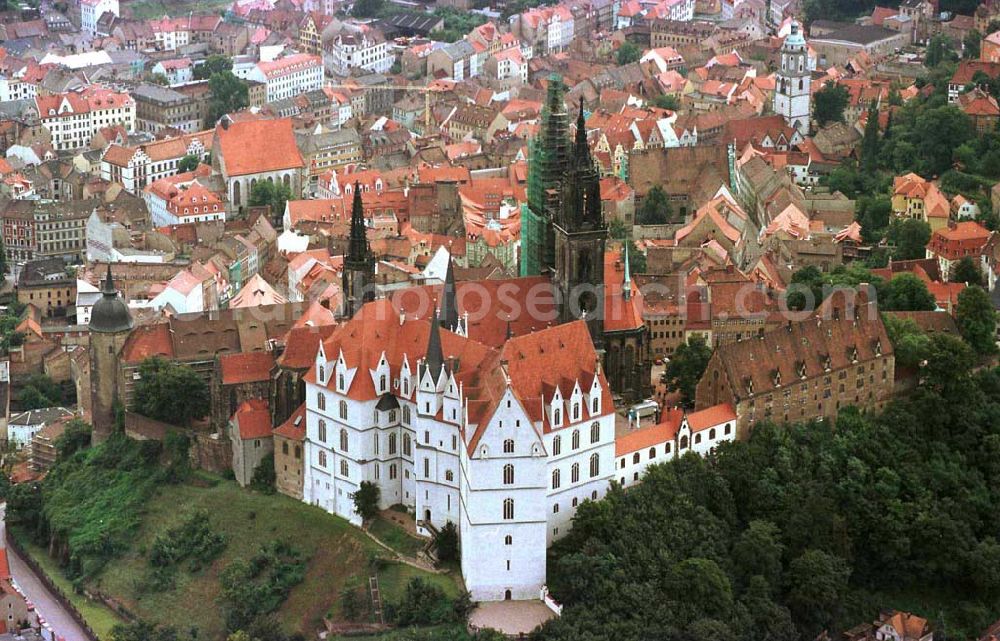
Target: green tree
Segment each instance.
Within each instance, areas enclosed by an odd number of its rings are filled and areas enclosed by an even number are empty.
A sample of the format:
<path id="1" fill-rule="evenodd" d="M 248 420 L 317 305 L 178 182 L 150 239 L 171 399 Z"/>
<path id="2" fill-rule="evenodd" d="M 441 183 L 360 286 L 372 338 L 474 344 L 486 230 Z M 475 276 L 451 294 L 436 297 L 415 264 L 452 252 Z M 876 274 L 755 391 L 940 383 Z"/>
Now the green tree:
<path id="1" fill-rule="evenodd" d="M 380 488 L 377 484 L 367 481 L 363 481 L 360 485 L 358 490 L 352 494 L 352 498 L 356 512 L 361 516 L 364 521 L 372 520 L 379 514 Z"/>
<path id="2" fill-rule="evenodd" d="M 980 354 L 991 354 L 996 352 L 996 314 L 988 293 L 983 288 L 974 285 L 966 288 L 959 293 L 955 314 L 956 322 L 963 337 L 973 350 Z"/>
<path id="3" fill-rule="evenodd" d="M 915 142 L 922 173 L 926 175 L 941 175 L 950 169 L 954 163 L 955 151 L 965 143 L 975 138 L 975 132 L 971 119 L 958 108 L 952 105 L 944 105 L 924 110 L 917 115 L 912 128 L 912 136 Z"/>
<path id="4" fill-rule="evenodd" d="M 668 198 L 664 190 L 658 185 L 652 187 L 643 199 L 636 213 L 636 219 L 639 225 L 658 225 L 670 222 L 671 216 L 671 209 Z"/>
<path id="5" fill-rule="evenodd" d="M 922 362 L 927 359 L 931 345 L 930 339 L 912 319 L 902 317 L 892 314 L 885 314 L 883 318 L 889 338 L 893 346 L 895 360 L 897 367 L 918 368 Z"/>
<path id="6" fill-rule="evenodd" d="M 688 407 L 693 407 L 694 403 L 696 387 L 708 364 L 712 351 L 701 336 L 695 336 L 679 346 L 669 360 L 664 370 L 663 378 L 669 392 L 680 392 L 683 406 Z"/>
<path id="7" fill-rule="evenodd" d="M 49 377 L 43 374 L 35 374 L 30 376 L 22 388 L 19 399 L 22 409 L 27 410 L 46 408 L 61 405 L 63 400 L 62 388 Z"/>
<path id="8" fill-rule="evenodd" d="M 357 0 L 354 4 L 351 12 L 354 17 L 359 18 L 371 18 L 377 16 L 383 9 L 385 4 L 385 0 Z"/>
<path id="9" fill-rule="evenodd" d="M 608 230 L 609 236 L 610 238 L 618 240 L 623 240 L 627 237 L 628 233 L 627 227 L 622 219 L 616 217 L 611 219 Z"/>
<path id="10" fill-rule="evenodd" d="M 874 172 L 877 168 L 880 156 L 880 149 L 879 116 L 876 102 L 873 100 L 870 105 L 867 114 L 867 120 L 861 145 L 861 167 L 864 172 Z"/>
<path id="11" fill-rule="evenodd" d="M 253 472 L 250 484 L 251 489 L 264 494 L 274 494 L 276 490 L 276 475 L 274 463 L 274 455 L 271 453 L 263 457 Z"/>
<path id="12" fill-rule="evenodd" d="M 665 95 L 660 95 L 653 99 L 653 106 L 664 109 L 668 109 L 674 111 L 680 110 L 681 106 L 679 101 L 676 96 L 663 94 Z"/>
<path id="13" fill-rule="evenodd" d="M 641 49 L 636 45 L 630 41 L 626 40 L 619 47 L 616 53 L 616 61 L 619 66 L 630 64 L 639 61 L 642 55 Z"/>
<path id="14" fill-rule="evenodd" d="M 91 425 L 79 419 L 73 419 L 67 424 L 63 433 L 56 439 L 55 444 L 58 459 L 61 460 L 68 458 L 78 451 L 88 448 L 91 442 L 92 430 Z"/>
<path id="15" fill-rule="evenodd" d="M 936 67 L 944 62 L 949 62 L 957 60 L 957 56 L 952 47 L 950 39 L 943 35 L 938 34 L 932 37 L 927 45 L 925 57 L 925 66 L 932 68 Z"/>
<path id="16" fill-rule="evenodd" d="M 291 189 L 282 183 L 273 183 L 269 181 L 260 181 L 252 188 L 249 199 L 250 206 L 269 206 L 273 215 L 280 216 L 284 213 L 287 201 L 292 198 Z"/>
<path id="17" fill-rule="evenodd" d="M 846 87 L 828 80 L 823 87 L 814 94 L 813 116 L 820 127 L 832 122 L 842 122 L 844 118 L 844 112 L 849 102 L 849 93 Z"/>
<path id="18" fill-rule="evenodd" d="M 456 562 L 459 557 L 459 539 L 458 530 L 453 522 L 448 521 L 438 532 L 435 536 L 433 542 L 436 555 L 439 561 L 443 563 Z"/>
<path id="19" fill-rule="evenodd" d="M 850 567 L 844 559 L 820 550 L 810 549 L 792 561 L 789 567 L 789 586 L 788 601 L 791 612 L 799 623 L 805 637 L 813 638 L 823 630 L 829 628 L 838 616 L 851 572 Z"/>
<path id="20" fill-rule="evenodd" d="M 983 286 L 982 273 L 977 263 L 970 257 L 967 256 L 960 259 L 957 264 L 953 267 L 950 280 L 956 283 L 965 283 L 969 285 Z"/>
<path id="21" fill-rule="evenodd" d="M 962 57 L 966 59 L 970 59 L 974 60 L 979 58 L 980 54 L 982 35 L 979 31 L 972 29 L 964 36 L 962 43 L 963 44 Z"/>
<path id="22" fill-rule="evenodd" d="M 884 289 L 881 309 L 889 311 L 933 311 L 936 307 L 935 299 L 928 290 L 926 284 L 916 275 L 906 272 L 893 277 Z"/>
<path id="23" fill-rule="evenodd" d="M 211 124 L 218 122 L 224 115 L 246 108 L 249 104 L 249 92 L 247 84 L 234 75 L 231 71 L 224 71 L 213 74 L 209 79 L 209 87 L 211 95 L 208 119 Z"/>
<path id="24" fill-rule="evenodd" d="M 732 549 L 732 555 L 736 577 L 741 585 L 748 585 L 754 576 L 762 576 L 769 585 L 780 586 L 782 571 L 782 557 L 784 553 L 784 547 L 780 539 L 781 533 L 779 528 L 773 523 L 761 520 L 753 520 L 740 535 Z"/>
<path id="25" fill-rule="evenodd" d="M 200 165 L 200 160 L 197 155 L 189 154 L 184 156 L 178 161 L 177 170 L 178 173 L 184 173 L 194 171 Z"/>
<path id="26" fill-rule="evenodd" d="M 230 72 L 233 65 L 230 57 L 219 54 L 214 54 L 207 57 L 203 63 L 195 66 L 193 74 L 195 79 L 200 80 L 209 79 L 213 75 L 217 73 Z"/>
<path id="27" fill-rule="evenodd" d="M 149 73 L 146 77 L 146 81 L 152 84 L 163 86 L 169 86 L 169 81 L 168 77 L 164 74 L 160 73 Z"/>
<path id="28" fill-rule="evenodd" d="M 187 365 L 169 361 L 161 357 L 157 356 L 145 359 L 139 366 L 139 378 L 135 385 L 135 405 L 138 412 L 151 418 L 177 425 L 188 426 L 193 419 L 200 418 L 208 414 L 210 405 L 210 397 L 208 387 L 203 378 Z"/>
<path id="29" fill-rule="evenodd" d="M 646 255 L 642 252 L 634 241 L 630 241 L 628 260 L 631 274 L 633 275 L 647 273 L 647 260 Z"/>
<path id="30" fill-rule="evenodd" d="M 800 269 L 793 273 L 786 294 L 786 305 L 790 310 L 799 311 L 814 309 L 823 299 L 824 276 L 818 267 L 810 265 Z"/>
<path id="31" fill-rule="evenodd" d="M 926 257 L 926 246 L 930 239 L 931 234 L 930 227 L 926 222 L 916 219 L 905 219 L 903 220 L 895 220 L 890 226 L 887 238 L 890 244 L 894 245 L 894 260 L 910 260 Z"/>

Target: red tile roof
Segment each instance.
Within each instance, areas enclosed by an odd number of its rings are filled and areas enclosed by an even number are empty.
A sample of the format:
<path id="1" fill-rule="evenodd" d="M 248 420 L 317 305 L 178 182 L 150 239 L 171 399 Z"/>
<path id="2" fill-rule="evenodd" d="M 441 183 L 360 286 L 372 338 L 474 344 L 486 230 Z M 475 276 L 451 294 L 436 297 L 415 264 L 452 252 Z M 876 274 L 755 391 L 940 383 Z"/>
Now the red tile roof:
<path id="1" fill-rule="evenodd" d="M 270 352 L 247 352 L 243 353 L 227 354 L 220 356 L 220 365 L 223 385 L 228 385 L 269 380 L 271 370 L 274 364 L 274 358 Z"/>
<path id="2" fill-rule="evenodd" d="M 626 434 L 617 438 L 615 442 L 615 453 L 616 457 L 625 455 L 667 442 L 672 442 L 675 438 L 680 426 L 683 415 L 683 410 L 676 408 L 670 408 L 665 411 L 662 421 L 658 424 L 631 430 Z"/>
<path id="3" fill-rule="evenodd" d="M 692 432 L 697 432 L 709 427 L 716 426 L 727 422 L 736 420 L 736 414 L 732 406 L 727 403 L 723 403 L 692 413 L 687 416 L 688 422 Z"/>
<path id="4" fill-rule="evenodd" d="M 267 438 L 271 436 L 271 418 L 268 403 L 261 399 L 249 399 L 239 406 L 233 416 L 233 421 L 237 424 L 240 438 L 244 440 Z"/>
<path id="5" fill-rule="evenodd" d="M 300 168 L 304 167 L 304 162 L 296 144 L 291 118 L 276 120 L 255 120 L 235 122 L 226 127 L 218 126 L 215 131 L 221 153 L 221 161 L 227 176 L 237 176 Z"/>
<path id="6" fill-rule="evenodd" d="M 274 430 L 274 434 L 293 440 L 300 441 L 304 441 L 306 429 L 306 423 L 305 419 L 306 407 L 304 402 L 291 415 L 285 422 Z"/>

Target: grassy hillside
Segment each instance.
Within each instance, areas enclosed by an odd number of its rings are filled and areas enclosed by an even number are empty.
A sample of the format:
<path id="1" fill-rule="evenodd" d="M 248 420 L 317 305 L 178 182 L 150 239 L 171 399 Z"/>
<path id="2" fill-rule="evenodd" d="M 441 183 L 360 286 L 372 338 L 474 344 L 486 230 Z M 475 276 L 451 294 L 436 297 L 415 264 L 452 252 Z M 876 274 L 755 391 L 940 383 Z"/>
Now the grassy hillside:
<path id="1" fill-rule="evenodd" d="M 232 4 L 231 0 L 140 0 L 122 5 L 128 8 L 135 19 L 159 19 L 165 15 L 171 17 L 179 17 L 186 16 L 190 13 L 198 14 L 217 13 L 227 8 Z"/>
<path id="2" fill-rule="evenodd" d="M 293 589 L 284 605 L 278 610 L 278 617 L 288 631 L 314 629 L 336 599 L 346 582 L 362 582 L 367 575 L 369 554 L 382 549 L 345 521 L 327 514 L 319 509 L 280 495 L 266 496 L 239 488 L 234 482 L 197 477 L 190 483 L 163 487 L 149 503 L 131 548 L 120 558 L 111 561 L 90 585 L 115 598 L 137 616 L 153 622 L 178 625 L 183 631 L 194 625 L 200 630 L 199 638 L 216 639 L 223 637 L 224 617 L 216 604 L 219 593 L 219 573 L 234 559 L 251 557 L 261 546 L 276 539 L 286 540 L 308 558 L 305 580 Z M 227 544 L 223 553 L 206 570 L 193 574 L 185 570 L 178 573 L 175 586 L 163 592 L 143 591 L 142 582 L 149 570 L 148 552 L 156 535 L 178 526 L 194 512 L 207 512 L 213 529 L 224 534 Z M 383 572 L 386 576 L 385 599 L 398 599 L 406 580 L 414 576 L 428 574 L 408 567 L 401 570 L 390 564 Z M 434 582 L 447 587 L 450 594 L 458 592 L 454 580 L 448 576 L 433 576 Z"/>

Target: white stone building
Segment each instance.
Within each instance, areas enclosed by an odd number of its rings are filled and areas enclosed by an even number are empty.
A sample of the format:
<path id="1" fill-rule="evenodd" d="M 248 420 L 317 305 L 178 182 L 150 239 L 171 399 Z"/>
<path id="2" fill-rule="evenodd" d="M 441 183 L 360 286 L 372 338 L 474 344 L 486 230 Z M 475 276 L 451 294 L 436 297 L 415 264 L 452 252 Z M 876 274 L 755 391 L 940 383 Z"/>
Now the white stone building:
<path id="1" fill-rule="evenodd" d="M 789 35 L 785 38 L 781 51 L 781 67 L 777 73 L 773 107 L 775 113 L 783 116 L 787 124 L 804 136 L 809 134 L 811 114 L 811 96 L 810 91 L 811 75 L 808 64 L 808 47 L 801 31 L 801 25 L 793 20 Z"/>
<path id="2" fill-rule="evenodd" d="M 330 54 L 330 65 L 334 73 L 341 76 L 348 76 L 352 69 L 363 69 L 376 73 L 387 73 L 391 70 L 394 60 L 387 41 L 381 33 L 367 27 L 353 29 L 345 25 L 345 29 L 331 39 L 325 48 Z"/>
<path id="3" fill-rule="evenodd" d="M 545 582 L 545 556 L 548 543 L 565 533 L 579 503 L 604 497 L 614 473 L 614 412 L 611 394 L 585 324 L 574 322 L 509 339 L 499 351 L 465 337 L 461 320 L 453 332 L 439 329 L 437 321 L 403 319 L 388 300 L 371 302 L 320 346 L 313 369 L 306 375 L 306 420 L 304 500 L 359 524 L 352 497 L 364 480 L 380 486 L 382 508 L 401 503 L 414 512 L 419 532 L 430 535 L 450 521 L 458 525 L 462 541 L 462 572 L 474 600 L 537 599 Z"/>
<path id="4" fill-rule="evenodd" d="M 130 193 L 139 195 L 146 186 L 160 179 L 176 175 L 179 163 L 185 156 L 195 156 L 202 162 L 208 160 L 211 149 L 213 132 L 209 130 L 143 144 L 131 147 L 115 143 L 108 146 L 104 151 L 101 158 L 101 177 L 106 180 L 119 183 Z"/>
<path id="5" fill-rule="evenodd" d="M 266 84 L 266 101 L 271 102 L 296 96 L 302 93 L 323 88 L 324 73 L 322 60 L 319 56 L 307 54 L 296 54 L 270 61 L 262 61 L 239 72 L 240 77 Z"/>
<path id="6" fill-rule="evenodd" d="M 100 17 L 106 12 L 110 12 L 116 16 L 120 16 L 119 5 L 119 0 L 81 0 L 80 4 L 81 18 L 81 29 L 84 33 L 92 36 L 96 34 L 97 23 Z"/>
<path id="7" fill-rule="evenodd" d="M 127 94 L 115 92 L 102 86 L 92 85 L 78 91 L 56 94 L 35 96 L 35 101 L 41 123 L 50 133 L 52 147 L 57 151 L 75 150 L 87 147 L 98 130 L 114 125 L 122 125 L 129 134 L 135 131 L 136 111 L 135 101 Z"/>

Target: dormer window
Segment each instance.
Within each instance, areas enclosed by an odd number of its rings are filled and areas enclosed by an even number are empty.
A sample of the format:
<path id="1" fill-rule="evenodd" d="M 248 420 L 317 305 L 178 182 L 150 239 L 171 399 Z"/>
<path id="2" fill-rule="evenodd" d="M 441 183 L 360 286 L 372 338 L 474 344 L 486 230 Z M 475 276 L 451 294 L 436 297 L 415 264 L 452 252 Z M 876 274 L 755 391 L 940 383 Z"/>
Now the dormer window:
<path id="1" fill-rule="evenodd" d="M 580 407 L 579 403 L 574 403 L 572 407 L 573 421 L 575 422 L 579 420 L 580 416 Z"/>
<path id="2" fill-rule="evenodd" d="M 320 365 L 318 369 L 318 379 L 321 384 L 325 381 L 325 370 L 324 366 Z"/>
<path id="3" fill-rule="evenodd" d="M 799 361 L 797 369 L 798 376 L 802 379 L 806 379 L 806 366 L 804 361 Z"/>
<path id="4" fill-rule="evenodd" d="M 775 370 L 773 374 L 773 378 L 774 384 L 775 386 L 780 387 L 781 385 L 781 373 L 779 370 Z"/>
<path id="5" fill-rule="evenodd" d="M 599 412 L 599 400 L 595 395 L 595 397 L 592 401 L 592 413 L 595 414 Z"/>
<path id="6" fill-rule="evenodd" d="M 557 426 L 561 424 L 561 410 L 557 408 L 553 410 L 553 425 Z"/>
<path id="7" fill-rule="evenodd" d="M 387 382 L 387 378 L 385 375 L 381 375 L 380 378 L 380 392 L 385 392 L 386 390 Z"/>
<path id="8" fill-rule="evenodd" d="M 345 385 L 345 379 L 343 374 L 342 373 L 338 375 L 338 391 L 344 391 Z"/>

